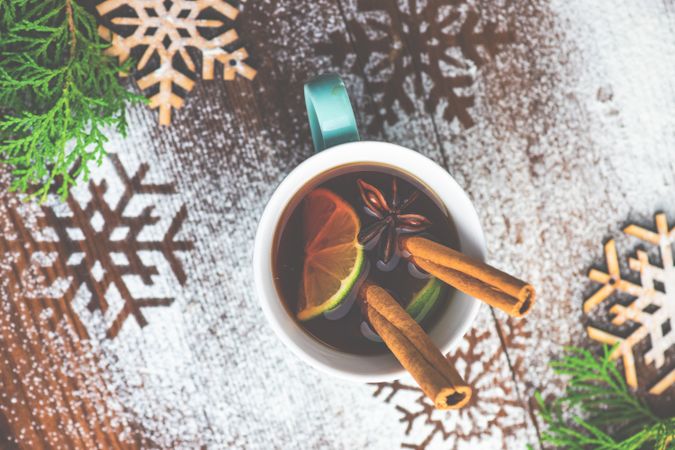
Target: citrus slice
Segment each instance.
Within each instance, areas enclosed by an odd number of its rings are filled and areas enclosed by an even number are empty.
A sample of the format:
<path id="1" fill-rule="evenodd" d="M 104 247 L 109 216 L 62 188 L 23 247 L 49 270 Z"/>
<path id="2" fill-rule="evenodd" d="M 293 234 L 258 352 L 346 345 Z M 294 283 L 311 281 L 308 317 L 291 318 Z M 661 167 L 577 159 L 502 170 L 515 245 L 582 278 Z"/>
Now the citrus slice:
<path id="1" fill-rule="evenodd" d="M 364 251 L 357 238 L 360 227 L 359 218 L 351 206 L 341 198 L 327 189 L 319 188 L 308 194 L 304 201 L 303 220 L 303 235 L 305 240 L 303 276 L 297 316 L 299 320 L 306 321 L 336 307 L 347 296 L 357 280 L 362 270 L 364 262 Z"/>
<path id="2" fill-rule="evenodd" d="M 419 322 L 423 321 L 429 312 L 434 306 L 445 291 L 445 284 L 436 278 L 432 277 L 414 296 L 406 308 L 406 310 L 412 318 Z"/>

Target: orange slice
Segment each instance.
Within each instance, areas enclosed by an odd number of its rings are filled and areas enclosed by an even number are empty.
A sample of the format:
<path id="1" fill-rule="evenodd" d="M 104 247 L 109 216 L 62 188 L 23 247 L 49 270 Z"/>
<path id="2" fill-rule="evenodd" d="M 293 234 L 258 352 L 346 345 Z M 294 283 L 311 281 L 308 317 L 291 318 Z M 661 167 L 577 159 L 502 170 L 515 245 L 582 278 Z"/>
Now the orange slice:
<path id="1" fill-rule="evenodd" d="M 364 263 L 364 251 L 357 238 L 360 227 L 359 218 L 351 206 L 341 198 L 327 189 L 320 188 L 313 191 L 304 199 L 303 222 L 303 233 L 305 240 L 303 277 L 297 316 L 302 321 L 308 320 L 336 307 L 349 293 L 361 273 Z"/>

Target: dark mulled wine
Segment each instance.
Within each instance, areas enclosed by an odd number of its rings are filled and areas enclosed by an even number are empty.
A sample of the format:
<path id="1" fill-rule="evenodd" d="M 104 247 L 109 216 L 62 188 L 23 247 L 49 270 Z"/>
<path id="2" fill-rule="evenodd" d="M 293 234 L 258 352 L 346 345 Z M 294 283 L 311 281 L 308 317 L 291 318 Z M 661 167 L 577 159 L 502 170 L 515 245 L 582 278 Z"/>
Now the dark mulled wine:
<path id="1" fill-rule="evenodd" d="M 415 266 L 398 245 L 398 236 L 417 234 L 427 236 L 449 247 L 458 248 L 455 228 L 444 207 L 424 185 L 408 174 L 385 166 L 369 165 L 353 165 L 334 169 L 307 183 L 288 205 L 277 227 L 274 240 L 273 267 L 276 288 L 288 311 L 308 333 L 326 345 L 344 352 L 359 354 L 377 354 L 388 350 L 364 320 L 357 296 L 359 288 L 365 279 L 384 288 L 428 331 L 447 306 L 452 289 Z"/>

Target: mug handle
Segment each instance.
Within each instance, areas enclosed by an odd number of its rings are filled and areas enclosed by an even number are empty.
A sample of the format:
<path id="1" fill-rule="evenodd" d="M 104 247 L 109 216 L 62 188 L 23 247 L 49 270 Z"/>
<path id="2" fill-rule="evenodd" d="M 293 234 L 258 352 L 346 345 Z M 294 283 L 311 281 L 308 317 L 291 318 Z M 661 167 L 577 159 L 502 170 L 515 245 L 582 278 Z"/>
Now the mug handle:
<path id="1" fill-rule="evenodd" d="M 315 151 L 319 152 L 333 146 L 348 142 L 359 141 L 359 135 L 355 117 L 344 82 L 336 73 L 328 73 L 316 77 L 304 85 L 305 102 Z"/>

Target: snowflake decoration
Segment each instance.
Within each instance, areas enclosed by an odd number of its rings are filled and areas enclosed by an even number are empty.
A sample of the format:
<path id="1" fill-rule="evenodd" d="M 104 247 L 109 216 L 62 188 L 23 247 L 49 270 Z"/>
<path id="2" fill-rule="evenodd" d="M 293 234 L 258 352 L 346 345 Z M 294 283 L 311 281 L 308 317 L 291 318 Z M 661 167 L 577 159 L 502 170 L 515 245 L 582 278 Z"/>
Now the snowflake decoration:
<path id="1" fill-rule="evenodd" d="M 106 319 L 106 335 L 113 339 L 128 318 L 132 317 L 141 328 L 148 324 L 142 309 L 170 305 L 174 299 L 165 297 L 139 297 L 140 288 L 129 284 L 129 278 L 138 278 L 144 286 L 152 286 L 160 273 L 155 263 L 148 263 L 144 255 L 151 254 L 162 256 L 181 285 L 185 284 L 187 277 L 177 253 L 192 250 L 192 242 L 175 239 L 188 213 L 184 205 L 174 216 L 163 238 L 146 240 L 140 236 L 146 228 L 159 222 L 160 218 L 153 215 L 154 205 L 146 206 L 136 215 L 130 215 L 130 204 L 145 194 L 166 195 L 175 194 L 174 184 L 154 184 L 144 182 L 149 166 L 143 163 L 130 178 L 118 157 L 112 153 L 109 158 L 122 184 L 122 191 L 116 204 L 112 206 L 107 202 L 109 187 L 105 179 L 98 184 L 91 180 L 87 186 L 89 197 L 88 201 L 78 202 L 73 194 L 69 196 L 65 205 L 43 206 L 34 226 L 27 226 L 18 208 L 8 208 L 7 212 L 15 232 L 0 235 L 0 253 L 17 269 L 14 292 L 26 291 L 39 300 L 46 318 L 67 320 L 81 338 L 88 338 L 89 334 L 73 305 L 80 296 L 88 296 L 86 307 L 90 312 L 99 311 Z M 119 308 L 112 308 L 112 302 L 122 303 Z"/>
<path id="2" fill-rule="evenodd" d="M 249 53 L 242 47 L 226 50 L 237 46 L 238 34 L 234 29 L 228 27 L 226 20 L 234 21 L 240 10 L 223 0 L 175 0 L 171 1 L 155 0 L 105 0 L 96 7 L 99 14 L 117 28 L 115 33 L 105 26 L 99 26 L 99 35 L 112 43 L 107 53 L 123 62 L 127 60 L 135 49 L 141 50 L 137 66 L 138 72 L 138 86 L 143 90 L 149 90 L 150 108 L 159 108 L 159 121 L 163 126 L 170 123 L 172 108 L 180 108 L 185 101 L 176 92 L 176 86 L 186 93 L 192 90 L 197 73 L 197 66 L 189 50 L 201 52 L 201 75 L 204 80 L 214 79 L 216 61 L 223 66 L 223 80 L 233 80 L 237 74 L 251 80 L 255 77 L 257 71 L 245 63 Z M 127 17 L 129 7 L 135 16 Z M 127 31 L 129 27 L 133 28 L 132 32 Z"/>
<path id="3" fill-rule="evenodd" d="M 607 267 L 607 273 L 594 269 L 589 272 L 590 279 L 603 285 L 599 290 L 585 300 L 583 308 L 587 314 L 615 293 L 625 293 L 632 297 L 628 304 L 616 303 L 609 308 L 612 325 L 617 326 L 632 323 L 639 325 L 626 338 L 593 326 L 587 327 L 588 337 L 603 343 L 613 345 L 618 344 L 612 356 L 622 358 L 627 385 L 635 389 L 639 386 L 635 363 L 634 346 L 649 336 L 651 347 L 644 355 L 645 364 L 653 364 L 656 369 L 662 368 L 666 360 L 666 352 L 675 345 L 675 333 L 672 328 L 675 324 L 675 269 L 672 246 L 675 241 L 675 227 L 669 230 L 665 214 L 657 214 L 655 218 L 657 233 L 633 224 L 625 228 L 624 232 L 646 243 L 658 246 L 661 258 L 661 266 L 651 264 L 646 251 L 637 249 L 636 256 L 629 258 L 629 267 L 640 274 L 640 285 L 622 278 L 614 240 L 607 241 L 604 248 Z M 649 390 L 650 394 L 660 395 L 675 383 L 675 369 L 672 369 L 655 383 Z"/>
<path id="4" fill-rule="evenodd" d="M 380 108 L 368 129 L 375 133 L 385 120 L 390 126 L 399 120 L 399 109 L 409 114 L 415 111 L 415 98 L 426 98 L 425 109 L 432 114 L 439 112 L 449 123 L 457 120 L 465 129 L 475 125 L 470 110 L 474 105 L 474 95 L 470 92 L 474 86 L 476 70 L 496 55 L 502 45 L 513 41 L 513 34 L 500 28 L 497 23 L 487 21 L 481 25 L 480 17 L 476 10 L 463 1 L 449 3 L 442 0 L 406 0 L 400 9 L 395 2 L 378 2 L 371 0 L 358 0 L 358 16 L 347 23 L 350 40 L 343 33 L 331 32 L 329 42 L 319 43 L 315 47 L 319 54 L 330 56 L 335 65 L 343 66 L 349 58 L 352 66 L 361 63 L 368 79 L 367 88 Z M 356 51 L 355 57 L 351 57 L 352 46 Z M 406 88 L 407 83 L 411 83 L 412 91 Z"/>
<path id="5" fill-rule="evenodd" d="M 426 450 L 434 441 L 442 443 L 443 448 L 454 449 L 467 447 L 475 449 L 475 443 L 491 440 L 501 442 L 502 448 L 508 449 L 512 443 L 505 437 L 512 437 L 522 433 L 522 429 L 527 426 L 522 405 L 509 386 L 505 386 L 499 380 L 505 356 L 502 351 L 499 342 L 495 342 L 490 331 L 479 332 L 474 329 L 465 339 L 460 347 L 449 359 L 467 382 L 474 388 L 473 395 L 467 406 L 459 410 L 441 411 L 435 409 L 434 405 L 414 383 L 397 381 L 376 384 L 375 397 L 383 397 L 386 403 L 396 400 L 396 409 L 401 414 L 400 421 L 406 425 L 405 435 L 409 435 L 414 431 L 424 437 L 420 443 L 403 443 L 401 447 L 419 450 Z M 523 411 L 520 417 L 514 418 L 513 410 Z M 499 430 L 502 435 L 495 439 L 495 430 Z M 510 372 L 503 374 L 510 380 Z"/>

